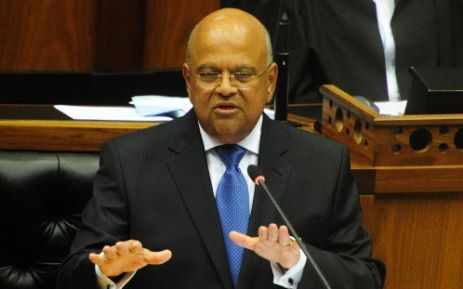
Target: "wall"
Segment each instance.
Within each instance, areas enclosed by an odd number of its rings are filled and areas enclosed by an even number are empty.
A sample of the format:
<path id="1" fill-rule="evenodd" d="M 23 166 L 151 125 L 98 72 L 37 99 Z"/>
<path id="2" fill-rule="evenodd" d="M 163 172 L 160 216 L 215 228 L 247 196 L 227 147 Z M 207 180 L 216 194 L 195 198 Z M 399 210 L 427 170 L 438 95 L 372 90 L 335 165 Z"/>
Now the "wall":
<path id="1" fill-rule="evenodd" d="M 0 71 L 118 71 L 165 68 L 179 68 L 183 62 L 187 37 L 194 24 L 205 15 L 220 7 L 220 0 L 64 0 L 43 0 L 39 1 L 21 0 L 0 0 Z"/>

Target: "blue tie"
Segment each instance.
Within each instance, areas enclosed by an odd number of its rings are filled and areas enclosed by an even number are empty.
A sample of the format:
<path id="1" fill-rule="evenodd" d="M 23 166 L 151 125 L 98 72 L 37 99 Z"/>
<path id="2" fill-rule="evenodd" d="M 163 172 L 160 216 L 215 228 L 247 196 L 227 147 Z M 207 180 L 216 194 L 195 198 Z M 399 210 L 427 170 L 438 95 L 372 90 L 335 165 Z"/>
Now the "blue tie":
<path id="1" fill-rule="evenodd" d="M 233 282 L 235 286 L 237 284 L 243 252 L 243 248 L 236 245 L 229 239 L 229 232 L 233 230 L 243 233 L 247 232 L 249 213 L 249 199 L 247 185 L 243 175 L 238 166 L 240 161 L 246 152 L 245 149 L 237 145 L 223 145 L 215 148 L 215 149 L 222 161 L 226 165 L 226 170 L 221 179 L 218 186 L 216 196 L 217 206 L 221 221 L 225 245 L 227 252 Z"/>

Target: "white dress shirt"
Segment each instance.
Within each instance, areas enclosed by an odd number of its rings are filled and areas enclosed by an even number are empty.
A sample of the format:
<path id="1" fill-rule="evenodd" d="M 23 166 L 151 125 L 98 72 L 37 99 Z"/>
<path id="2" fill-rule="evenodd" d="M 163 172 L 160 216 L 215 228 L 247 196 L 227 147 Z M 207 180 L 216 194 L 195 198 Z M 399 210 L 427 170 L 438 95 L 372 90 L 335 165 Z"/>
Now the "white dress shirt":
<path id="1" fill-rule="evenodd" d="M 386 77 L 388 94 L 389 101 L 400 101 L 400 93 L 398 87 L 395 63 L 395 42 L 391 27 L 391 20 L 393 16 L 395 7 L 395 0 L 372 0 L 375 2 L 378 27 L 381 36 L 384 52 L 386 73 Z"/>
<path id="2" fill-rule="evenodd" d="M 261 116 L 251 133 L 237 144 L 247 150 L 239 164 L 239 167 L 245 178 L 248 187 L 249 197 L 249 208 L 252 208 L 254 197 L 255 185 L 247 173 L 247 167 L 252 164 L 257 166 L 258 160 L 259 148 L 263 117 Z M 206 133 L 203 128 L 199 125 L 200 132 L 206 154 L 207 164 L 214 194 L 216 197 L 217 188 L 221 178 L 226 168 L 214 148 L 223 144 Z M 290 289 L 296 289 L 302 275 L 304 267 L 307 259 L 301 250 L 300 252 L 300 258 L 297 264 L 289 270 L 283 273 L 276 263 L 270 263 L 274 278 L 272 283 Z M 116 284 L 109 278 L 100 272 L 98 266 L 95 266 L 99 287 L 103 289 L 122 289 L 130 280 L 134 276 L 135 272 L 125 274 Z"/>

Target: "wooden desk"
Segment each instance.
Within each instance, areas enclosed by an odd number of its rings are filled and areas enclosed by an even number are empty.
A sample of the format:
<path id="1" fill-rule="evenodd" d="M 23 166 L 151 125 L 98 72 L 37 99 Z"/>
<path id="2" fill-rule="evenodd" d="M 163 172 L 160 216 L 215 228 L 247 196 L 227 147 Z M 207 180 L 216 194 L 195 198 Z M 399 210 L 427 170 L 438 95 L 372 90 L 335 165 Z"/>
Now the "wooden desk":
<path id="1" fill-rule="evenodd" d="M 324 86 L 321 91 L 324 95 L 323 106 L 323 134 L 350 147 L 352 168 L 361 192 L 372 197 L 369 215 L 369 227 L 374 239 L 374 255 L 384 261 L 388 271 L 386 279 L 385 289 L 463 289 L 463 227 L 461 223 L 463 219 L 463 114 L 443 115 L 414 115 L 396 117 L 381 115 L 338 88 L 331 86 Z"/>
<path id="2" fill-rule="evenodd" d="M 71 120 L 65 115 L 48 105 L 42 106 L 6 105 L 0 105 L 0 149 L 5 150 L 24 150 L 59 151 L 98 152 L 104 142 L 110 139 L 130 132 L 136 130 L 158 125 L 160 123 L 148 122 L 129 122 L 107 121 L 91 121 Z M 307 131 L 313 132 L 315 121 L 298 115 L 290 115 L 289 119 L 294 122 L 301 124 L 301 128 Z"/>

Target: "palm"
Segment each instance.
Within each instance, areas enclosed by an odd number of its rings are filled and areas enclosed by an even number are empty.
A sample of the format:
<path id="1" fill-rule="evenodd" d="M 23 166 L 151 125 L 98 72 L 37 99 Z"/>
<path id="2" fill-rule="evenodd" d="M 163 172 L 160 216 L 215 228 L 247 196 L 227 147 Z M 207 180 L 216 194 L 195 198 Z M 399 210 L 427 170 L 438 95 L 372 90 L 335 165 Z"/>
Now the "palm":
<path id="1" fill-rule="evenodd" d="M 100 270 L 104 275 L 109 276 L 117 276 L 123 273 L 136 271 L 149 264 L 144 260 L 143 254 L 135 254 L 131 253 L 114 259 L 106 260 L 101 264 L 98 265 Z"/>
<path id="2" fill-rule="evenodd" d="M 159 265 L 164 263 L 170 259 L 172 255 L 171 251 L 167 250 L 158 252 L 154 252 L 142 247 L 142 245 L 139 241 L 133 240 L 127 240 L 129 241 L 118 242 L 112 246 L 104 246 L 102 253 L 100 254 L 91 253 L 89 256 L 89 260 L 96 265 L 103 274 L 109 277 L 118 276 L 121 274 L 136 271 L 148 265 Z"/>

